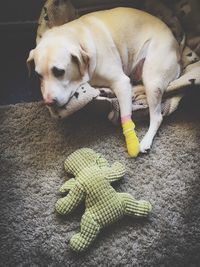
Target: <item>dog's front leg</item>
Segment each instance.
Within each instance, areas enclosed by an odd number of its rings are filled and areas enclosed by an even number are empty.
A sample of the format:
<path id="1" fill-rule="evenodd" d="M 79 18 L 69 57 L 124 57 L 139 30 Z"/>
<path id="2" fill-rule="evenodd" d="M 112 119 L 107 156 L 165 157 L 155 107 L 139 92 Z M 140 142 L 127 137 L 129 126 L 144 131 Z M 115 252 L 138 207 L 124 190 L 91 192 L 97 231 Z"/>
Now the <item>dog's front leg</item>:
<path id="1" fill-rule="evenodd" d="M 132 87 L 130 81 L 130 79 L 125 75 L 118 79 L 119 80 L 113 82 L 111 86 L 112 89 L 117 97 L 119 103 L 121 116 L 121 122 L 126 142 L 128 152 L 131 157 L 135 157 L 139 154 L 140 148 L 139 141 L 134 130 L 135 126 L 131 118 L 132 112 Z"/>

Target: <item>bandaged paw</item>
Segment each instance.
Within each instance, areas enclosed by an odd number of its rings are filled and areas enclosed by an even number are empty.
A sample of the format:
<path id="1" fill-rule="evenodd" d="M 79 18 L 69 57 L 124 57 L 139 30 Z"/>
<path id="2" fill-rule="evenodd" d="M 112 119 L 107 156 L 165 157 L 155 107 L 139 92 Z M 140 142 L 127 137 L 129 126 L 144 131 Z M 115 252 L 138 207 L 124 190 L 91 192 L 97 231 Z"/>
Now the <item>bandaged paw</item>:
<path id="1" fill-rule="evenodd" d="M 134 130 L 135 126 L 131 119 L 127 121 L 123 123 L 122 122 L 123 134 L 124 134 L 127 147 L 128 153 L 130 156 L 131 157 L 137 157 L 140 151 L 140 146 L 138 138 L 135 131 Z"/>

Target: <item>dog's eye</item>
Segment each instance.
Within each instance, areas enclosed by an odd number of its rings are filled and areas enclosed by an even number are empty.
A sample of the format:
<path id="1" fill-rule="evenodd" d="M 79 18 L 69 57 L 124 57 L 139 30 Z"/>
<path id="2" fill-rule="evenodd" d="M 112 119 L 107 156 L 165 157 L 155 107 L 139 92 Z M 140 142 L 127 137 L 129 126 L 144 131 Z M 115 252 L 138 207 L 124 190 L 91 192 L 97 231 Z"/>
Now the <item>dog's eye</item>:
<path id="1" fill-rule="evenodd" d="M 62 77 L 64 75 L 65 71 L 65 70 L 54 67 L 53 66 L 52 71 L 53 75 L 58 78 L 58 77 Z"/>
<path id="2" fill-rule="evenodd" d="M 37 77 L 40 79 L 44 78 L 43 77 L 42 75 L 37 72 L 35 72 Z"/>

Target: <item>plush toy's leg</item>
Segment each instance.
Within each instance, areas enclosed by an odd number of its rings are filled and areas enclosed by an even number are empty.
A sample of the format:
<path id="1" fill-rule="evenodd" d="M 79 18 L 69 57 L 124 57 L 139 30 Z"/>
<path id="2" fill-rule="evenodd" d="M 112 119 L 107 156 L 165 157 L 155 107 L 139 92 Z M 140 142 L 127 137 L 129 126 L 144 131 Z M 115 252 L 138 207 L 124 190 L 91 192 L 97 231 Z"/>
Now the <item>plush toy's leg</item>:
<path id="1" fill-rule="evenodd" d="M 133 198 L 132 195 L 131 195 L 127 193 L 118 193 L 118 195 L 122 200 L 124 204 L 125 208 L 124 214 L 126 215 L 133 216 L 144 217 L 148 215 L 151 212 L 152 208 L 151 204 L 149 202 L 141 200 L 138 201 Z"/>
<path id="2" fill-rule="evenodd" d="M 64 193 L 69 191 L 74 188 L 75 184 L 76 184 L 76 180 L 73 178 L 71 178 L 71 179 L 67 181 L 63 184 L 59 190 L 61 193 Z"/>
<path id="3" fill-rule="evenodd" d="M 111 183 L 120 179 L 125 175 L 125 169 L 124 165 L 118 162 L 116 162 L 111 166 L 112 167 L 108 169 L 108 175 L 106 175 L 106 180 L 107 180 Z"/>
<path id="4" fill-rule="evenodd" d="M 80 185 L 76 184 L 73 189 L 70 190 L 69 194 L 65 197 L 59 199 L 56 204 L 56 208 L 57 212 L 61 214 L 65 214 L 70 213 L 73 209 L 77 207 L 78 205 L 83 199 L 85 195 L 84 191 L 81 189 Z"/>
<path id="5" fill-rule="evenodd" d="M 100 231 L 100 226 L 92 217 L 89 212 L 86 212 L 83 216 L 81 222 L 81 231 L 73 236 L 70 241 L 70 247 L 75 251 L 79 252 L 83 251 L 88 248 L 90 244 L 94 241 Z"/>

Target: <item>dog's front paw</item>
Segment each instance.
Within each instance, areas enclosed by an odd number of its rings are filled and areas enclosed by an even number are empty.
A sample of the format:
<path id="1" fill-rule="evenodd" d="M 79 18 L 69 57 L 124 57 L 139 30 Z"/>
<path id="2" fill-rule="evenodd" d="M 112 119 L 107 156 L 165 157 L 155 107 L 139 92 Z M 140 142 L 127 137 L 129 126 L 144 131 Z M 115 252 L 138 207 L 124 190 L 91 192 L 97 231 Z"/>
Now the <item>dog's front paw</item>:
<path id="1" fill-rule="evenodd" d="M 152 141 L 148 138 L 144 137 L 140 144 L 140 152 L 143 153 L 148 153 L 151 147 L 152 143 Z"/>

